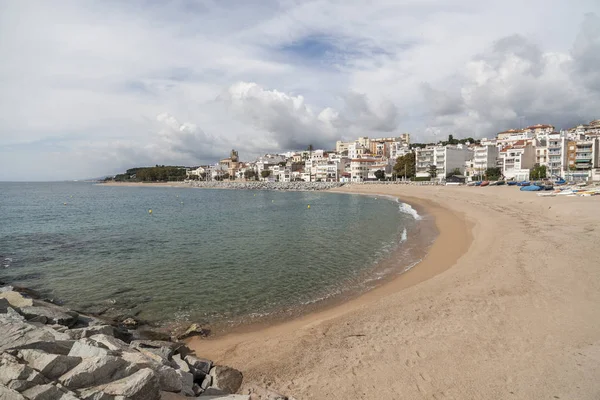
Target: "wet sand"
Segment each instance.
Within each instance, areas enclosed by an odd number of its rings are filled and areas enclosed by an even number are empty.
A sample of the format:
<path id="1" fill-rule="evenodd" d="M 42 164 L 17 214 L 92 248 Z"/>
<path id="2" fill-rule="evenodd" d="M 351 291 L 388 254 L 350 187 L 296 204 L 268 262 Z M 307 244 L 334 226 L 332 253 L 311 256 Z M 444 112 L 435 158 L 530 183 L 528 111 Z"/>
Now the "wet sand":
<path id="1" fill-rule="evenodd" d="M 245 385 L 259 384 L 301 399 L 555 399 L 595 399 L 600 398 L 600 281 L 598 244 L 600 240 L 600 197 L 580 198 L 543 198 L 508 187 L 477 188 L 364 185 L 343 187 L 339 191 L 394 195 L 414 205 L 424 207 L 436 220 L 439 236 L 424 260 L 414 268 L 385 285 L 341 305 L 291 321 L 254 331 L 229 335 L 211 340 L 191 339 L 190 344 L 198 353 L 238 368 L 245 372 Z"/>

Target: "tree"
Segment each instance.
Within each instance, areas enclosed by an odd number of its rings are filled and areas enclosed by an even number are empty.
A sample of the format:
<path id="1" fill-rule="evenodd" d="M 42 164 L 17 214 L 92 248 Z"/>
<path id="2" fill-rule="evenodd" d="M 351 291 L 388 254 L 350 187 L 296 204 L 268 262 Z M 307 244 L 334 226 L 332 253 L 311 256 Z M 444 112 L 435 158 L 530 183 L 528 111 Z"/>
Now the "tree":
<path id="1" fill-rule="evenodd" d="M 437 166 L 434 164 L 430 164 L 429 167 L 428 172 L 431 178 L 433 178 L 437 177 Z"/>
<path id="2" fill-rule="evenodd" d="M 393 168 L 395 176 L 402 176 L 402 177 L 406 176 L 407 179 L 414 177 L 416 172 L 415 161 L 415 154 L 411 152 L 403 156 L 398 157 Z"/>
<path id="3" fill-rule="evenodd" d="M 531 169 L 530 175 L 530 179 L 535 179 L 533 180 L 541 179 L 545 179 L 547 171 L 546 170 L 546 166 L 544 165 L 535 164 L 534 168 Z"/>
<path id="4" fill-rule="evenodd" d="M 248 169 L 244 171 L 244 177 L 246 180 L 250 180 L 255 179 L 257 175 L 255 171 L 250 169 Z"/>
<path id="5" fill-rule="evenodd" d="M 230 178 L 230 177 L 229 173 L 224 173 L 222 177 L 223 180 L 226 180 Z"/>
<path id="6" fill-rule="evenodd" d="M 263 178 L 267 178 L 268 177 L 271 175 L 271 171 L 269 170 L 263 170 L 262 172 L 261 170 L 261 175 Z"/>
<path id="7" fill-rule="evenodd" d="M 385 171 L 381 170 L 376 170 L 374 174 L 377 180 L 383 181 L 385 178 Z"/>
<path id="8" fill-rule="evenodd" d="M 502 172 L 500 168 L 498 167 L 492 167 L 486 169 L 485 174 L 488 180 L 498 180 L 502 177 Z"/>

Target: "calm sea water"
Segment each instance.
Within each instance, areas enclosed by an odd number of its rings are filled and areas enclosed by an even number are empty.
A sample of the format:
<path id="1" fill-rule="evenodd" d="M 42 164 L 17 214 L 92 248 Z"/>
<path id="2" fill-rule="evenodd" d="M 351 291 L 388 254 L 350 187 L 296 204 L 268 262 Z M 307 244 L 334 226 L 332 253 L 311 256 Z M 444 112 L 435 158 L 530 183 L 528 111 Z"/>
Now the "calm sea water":
<path id="1" fill-rule="evenodd" d="M 423 246 L 420 221 L 408 209 L 392 199 L 354 195 L 316 192 L 281 192 L 142 187 L 112 187 L 77 183 L 0 183 L 0 280 L 35 289 L 76 309 L 108 305 L 152 321 L 190 321 L 213 324 L 255 320 L 264 316 L 283 314 L 347 293 L 362 291 L 390 273 L 397 273 L 417 261 Z"/>

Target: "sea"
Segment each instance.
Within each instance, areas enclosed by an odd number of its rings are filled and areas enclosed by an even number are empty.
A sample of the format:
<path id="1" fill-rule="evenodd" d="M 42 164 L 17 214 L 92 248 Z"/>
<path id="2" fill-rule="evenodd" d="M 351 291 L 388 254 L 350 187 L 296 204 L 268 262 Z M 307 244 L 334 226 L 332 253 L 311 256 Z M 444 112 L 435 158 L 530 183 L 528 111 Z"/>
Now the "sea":
<path id="1" fill-rule="evenodd" d="M 57 183 L 0 183 L 0 282 L 36 290 L 50 300 L 83 312 L 115 312 L 157 324 L 195 322 L 220 329 L 299 315 L 358 295 L 413 267 L 423 256 L 435 237 L 434 224 L 428 216 L 395 198 L 324 192 L 293 192 L 152 187 L 105 186 L 86 182 L 61 182 Z"/>

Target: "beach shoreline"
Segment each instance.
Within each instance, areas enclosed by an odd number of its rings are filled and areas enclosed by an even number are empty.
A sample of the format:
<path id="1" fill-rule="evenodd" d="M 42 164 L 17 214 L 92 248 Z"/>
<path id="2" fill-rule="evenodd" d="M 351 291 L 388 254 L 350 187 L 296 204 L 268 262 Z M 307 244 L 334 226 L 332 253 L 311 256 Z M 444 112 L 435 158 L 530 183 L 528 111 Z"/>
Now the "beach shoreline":
<path id="1" fill-rule="evenodd" d="M 357 296 L 351 297 L 341 301 L 335 301 L 329 304 L 324 304 L 315 310 L 302 313 L 294 318 L 281 321 L 269 321 L 243 325 L 207 338 L 192 338 L 187 341 L 188 346 L 198 352 L 215 358 L 219 356 L 218 350 L 237 343 L 266 335 L 282 334 L 296 330 L 300 327 L 335 318 L 376 301 L 390 294 L 418 284 L 450 268 L 458 258 L 467 251 L 472 241 L 471 229 L 472 225 L 461 216 L 456 215 L 431 201 L 405 196 L 399 197 L 367 191 L 361 191 L 359 187 L 349 185 L 349 190 L 333 189 L 329 192 L 351 194 L 387 196 L 409 205 L 415 209 L 419 215 L 433 218 L 437 233 L 435 240 L 426 250 L 424 257 L 402 273 L 389 275 L 381 284 Z M 454 249 L 449 249 L 450 243 L 454 243 Z"/>
<path id="2" fill-rule="evenodd" d="M 336 307 L 256 331 L 230 334 L 219 338 L 189 340 L 190 347 L 221 362 L 242 369 L 249 385 L 260 383 L 300 399 L 374 399 L 391 398 L 414 399 L 475 398 L 498 399 L 564 398 L 595 399 L 600 396 L 600 386 L 593 377 L 600 373 L 600 328 L 594 321 L 600 320 L 600 275 L 594 243 L 600 242 L 598 198 L 539 197 L 510 188 L 430 187 L 383 185 L 356 185 L 341 188 L 335 191 L 395 196 L 410 204 L 425 206 L 438 224 L 439 236 L 425 259 L 418 265 L 389 283 Z"/>

